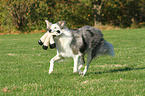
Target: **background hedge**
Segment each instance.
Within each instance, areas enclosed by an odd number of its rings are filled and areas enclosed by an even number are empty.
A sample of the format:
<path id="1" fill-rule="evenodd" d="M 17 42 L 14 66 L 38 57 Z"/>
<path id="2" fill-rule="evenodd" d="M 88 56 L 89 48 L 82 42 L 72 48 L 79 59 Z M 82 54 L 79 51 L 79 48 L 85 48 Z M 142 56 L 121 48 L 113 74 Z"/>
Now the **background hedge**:
<path id="1" fill-rule="evenodd" d="M 27 31 L 28 32 L 34 30 L 41 30 L 46 28 L 46 26 L 44 20 L 47 19 L 52 22 L 56 22 L 60 20 L 64 20 L 67 22 L 67 26 L 70 28 L 77 28 L 85 25 L 89 25 L 94 26 L 102 24 L 105 25 L 105 24 L 109 24 L 117 26 L 124 28 L 129 27 L 141 27 L 145 26 L 145 1 L 143 0 L 1 0 L 0 7 L 0 33 L 16 31 L 17 29 L 19 32 L 23 32 Z"/>

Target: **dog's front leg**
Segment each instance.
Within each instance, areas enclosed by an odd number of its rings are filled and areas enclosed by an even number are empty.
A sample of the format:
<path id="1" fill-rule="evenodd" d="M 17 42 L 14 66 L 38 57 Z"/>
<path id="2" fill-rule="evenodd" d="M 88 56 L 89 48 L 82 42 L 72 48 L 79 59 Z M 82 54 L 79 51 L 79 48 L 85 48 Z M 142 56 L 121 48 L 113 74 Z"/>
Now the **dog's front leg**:
<path id="1" fill-rule="evenodd" d="M 62 59 L 60 55 L 57 54 L 57 55 L 50 60 L 50 64 L 49 73 L 50 75 L 53 71 L 54 62 L 59 60 Z"/>
<path id="2" fill-rule="evenodd" d="M 74 60 L 74 64 L 73 73 L 77 73 L 77 67 L 79 63 L 80 59 L 80 56 L 79 55 L 75 55 L 73 58 Z"/>

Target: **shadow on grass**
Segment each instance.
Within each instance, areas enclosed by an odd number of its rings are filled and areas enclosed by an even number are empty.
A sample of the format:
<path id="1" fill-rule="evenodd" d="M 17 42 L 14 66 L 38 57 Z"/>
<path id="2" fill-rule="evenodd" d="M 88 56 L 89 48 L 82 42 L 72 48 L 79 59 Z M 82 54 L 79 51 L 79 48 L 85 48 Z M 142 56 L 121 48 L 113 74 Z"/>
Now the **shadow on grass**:
<path id="1" fill-rule="evenodd" d="M 134 70 L 144 70 L 145 68 L 145 67 L 141 68 L 134 68 L 126 67 L 124 68 L 119 68 L 107 71 L 97 72 L 87 72 L 86 76 L 92 75 L 93 74 L 97 74 L 95 75 L 100 74 L 109 73 L 122 72 Z M 76 73 L 67 73 L 67 74 L 64 72 L 57 72 L 55 73 L 56 72 L 53 73 L 49 76 L 53 76 L 53 78 L 63 78 L 67 76 L 74 76 L 72 77 L 76 76 L 80 76 L 80 74 Z"/>
<path id="2" fill-rule="evenodd" d="M 107 71 L 99 72 L 93 72 L 91 73 L 99 74 L 108 73 L 121 72 L 134 70 L 141 70 L 145 69 L 145 67 L 141 68 L 134 68 L 126 67 L 124 68 L 120 68 Z"/>

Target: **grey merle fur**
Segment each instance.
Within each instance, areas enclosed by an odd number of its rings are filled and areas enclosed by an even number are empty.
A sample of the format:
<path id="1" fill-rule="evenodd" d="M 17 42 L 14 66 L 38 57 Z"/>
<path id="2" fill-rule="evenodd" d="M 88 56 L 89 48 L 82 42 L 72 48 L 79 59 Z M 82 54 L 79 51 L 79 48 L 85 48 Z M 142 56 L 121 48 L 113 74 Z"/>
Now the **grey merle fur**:
<path id="1" fill-rule="evenodd" d="M 105 53 L 104 47 L 105 43 L 104 41 L 105 41 L 103 37 L 103 35 L 99 29 L 89 26 L 85 26 L 78 29 L 74 30 L 70 29 L 72 30 L 70 30 L 74 38 L 73 39 L 70 45 L 71 45 L 71 49 L 72 48 L 74 53 L 77 54 L 78 52 L 79 51 L 84 54 L 86 54 L 84 53 L 88 50 L 86 49 L 92 49 L 92 58 L 96 56 L 97 55 L 104 53 Z M 82 40 L 83 41 L 78 41 L 78 40 Z M 82 42 L 84 43 L 79 43 Z"/>

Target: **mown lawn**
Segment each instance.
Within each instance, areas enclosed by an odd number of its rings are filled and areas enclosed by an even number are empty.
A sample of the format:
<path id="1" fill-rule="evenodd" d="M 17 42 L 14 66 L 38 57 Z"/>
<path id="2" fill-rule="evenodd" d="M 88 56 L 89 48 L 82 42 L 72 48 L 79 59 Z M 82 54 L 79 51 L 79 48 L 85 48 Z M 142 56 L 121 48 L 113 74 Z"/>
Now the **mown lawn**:
<path id="1" fill-rule="evenodd" d="M 114 58 L 108 57 L 100 57 L 96 59 L 90 64 L 90 68 L 85 77 L 82 77 L 77 74 L 73 74 L 73 61 L 71 58 L 64 61 L 55 63 L 54 71 L 50 76 L 48 73 L 49 64 L 49 60 L 56 54 L 56 49 L 50 50 L 52 49 L 46 50 L 48 51 L 43 50 L 41 46 L 39 46 L 37 42 L 44 33 L 32 34 L 6 35 L 1 35 L 0 38 L 0 96 L 48 96 L 54 95 L 55 96 L 114 96 L 141 96 L 145 95 L 145 29 L 143 28 L 141 29 L 128 29 L 108 31 L 103 31 L 104 37 L 106 40 L 114 45 L 116 54 Z"/>

